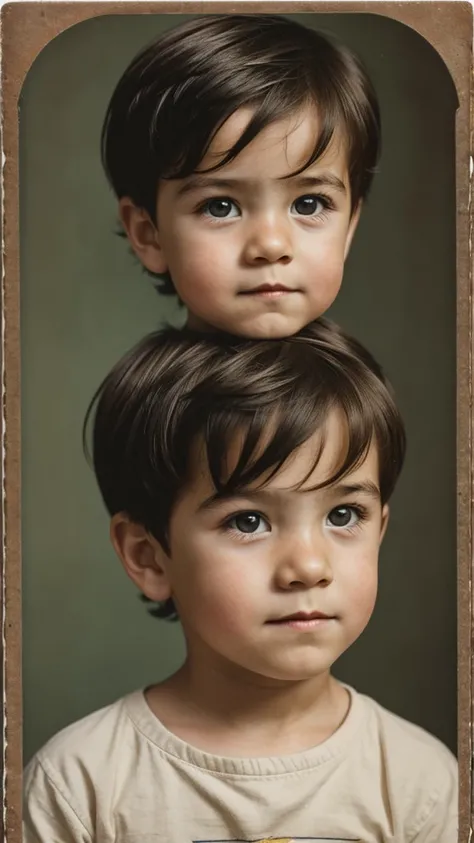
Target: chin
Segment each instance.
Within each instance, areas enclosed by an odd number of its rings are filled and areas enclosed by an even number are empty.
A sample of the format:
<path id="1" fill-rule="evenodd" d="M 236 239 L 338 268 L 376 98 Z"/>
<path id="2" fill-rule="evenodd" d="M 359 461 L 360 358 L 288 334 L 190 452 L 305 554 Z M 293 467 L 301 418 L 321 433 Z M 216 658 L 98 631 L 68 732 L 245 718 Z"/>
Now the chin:
<path id="1" fill-rule="evenodd" d="M 247 337 L 257 339 L 282 339 L 294 335 L 309 323 L 312 319 L 304 317 L 299 318 L 286 316 L 278 314 L 265 314 L 265 315 L 238 326 L 233 325 L 232 332 Z"/>
<path id="2" fill-rule="evenodd" d="M 326 674 L 332 666 L 332 662 L 309 660 L 302 660 L 289 665 L 285 665 L 268 667 L 260 672 L 265 678 L 284 683 L 293 683 L 302 682 L 314 679 L 321 674 Z"/>

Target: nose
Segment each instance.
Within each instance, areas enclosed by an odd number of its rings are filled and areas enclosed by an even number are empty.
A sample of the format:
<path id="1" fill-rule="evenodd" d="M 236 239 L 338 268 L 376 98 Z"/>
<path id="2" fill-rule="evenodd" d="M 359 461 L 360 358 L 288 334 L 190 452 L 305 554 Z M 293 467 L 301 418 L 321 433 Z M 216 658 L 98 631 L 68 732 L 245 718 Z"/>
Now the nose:
<path id="1" fill-rule="evenodd" d="M 294 537 L 282 554 L 276 572 L 276 584 L 279 589 L 286 590 L 300 590 L 315 587 L 327 587 L 333 580 L 333 572 L 330 562 L 328 549 L 323 539 L 317 540 L 312 533 L 298 538 Z"/>
<path id="2" fill-rule="evenodd" d="M 266 216 L 262 215 L 250 221 L 250 226 L 244 248 L 244 258 L 247 263 L 253 265 L 272 263 L 290 263 L 293 257 L 293 247 L 291 235 L 291 221 L 278 214 L 274 213 Z"/>

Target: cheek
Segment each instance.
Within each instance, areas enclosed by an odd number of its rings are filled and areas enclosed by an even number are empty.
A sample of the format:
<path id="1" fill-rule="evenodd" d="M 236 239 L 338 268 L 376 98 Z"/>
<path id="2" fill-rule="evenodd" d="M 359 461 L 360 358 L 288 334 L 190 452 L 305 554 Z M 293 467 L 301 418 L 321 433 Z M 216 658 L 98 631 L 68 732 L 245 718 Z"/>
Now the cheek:
<path id="1" fill-rule="evenodd" d="M 318 275 L 329 282 L 341 280 L 344 264 L 344 243 L 340 237 L 333 236 L 319 241 L 313 241 L 306 251 L 306 262 L 311 263 L 318 272 Z"/>
<path id="2" fill-rule="evenodd" d="M 264 591 L 265 586 L 260 576 L 256 576 L 259 567 L 253 564 L 247 554 L 238 550 L 233 553 L 227 549 L 219 551 L 215 544 L 204 542 L 194 543 L 192 547 L 185 547 L 183 542 L 175 546 L 177 552 L 175 558 L 182 560 L 173 567 L 173 558 L 170 567 L 170 584 L 177 601 L 195 626 L 226 630 L 241 629 L 258 611 L 258 595 Z"/>
<path id="3" fill-rule="evenodd" d="M 313 260 L 318 261 L 332 271 L 336 271 L 344 262 L 344 256 L 349 227 L 345 214 L 335 222 L 334 220 L 329 220 L 325 222 L 323 227 L 318 230 L 309 231 L 306 240 L 306 254 L 313 254 Z"/>
<path id="4" fill-rule="evenodd" d="M 316 262 L 314 259 L 311 264 L 306 266 L 303 273 L 307 280 L 307 293 L 317 316 L 322 315 L 334 302 L 340 290 L 343 278 L 344 265 L 342 258 L 338 261 L 334 260 L 333 255 L 329 254 L 327 260 L 324 260 L 324 256 L 319 255 Z"/>
<path id="5" fill-rule="evenodd" d="M 220 228 L 210 223 L 197 225 L 193 222 L 189 225 L 187 219 L 179 221 L 164 232 L 163 245 L 171 252 L 175 262 L 185 269 L 192 267 L 204 270 L 224 262 L 229 251 L 229 235 L 225 228 Z"/>
<path id="6" fill-rule="evenodd" d="M 358 560 L 354 560 L 354 565 L 345 582 L 346 598 L 349 610 L 354 617 L 353 619 L 370 617 L 374 608 L 377 594 L 378 576 L 377 563 L 370 554 L 366 558 L 362 558 Z"/>
<path id="7" fill-rule="evenodd" d="M 355 608 L 359 606 L 370 605 L 375 599 L 378 580 L 378 536 L 374 530 L 374 535 L 362 536 L 355 540 L 349 540 L 348 544 L 339 548 L 340 553 L 337 564 L 337 569 L 335 577 L 344 594 L 344 599 L 347 606 Z"/>
<path id="8" fill-rule="evenodd" d="M 249 593 L 245 588 L 237 587 L 235 581 L 221 579 L 221 582 L 208 583 L 206 588 L 196 589 L 192 594 L 192 601 L 183 614 L 187 621 L 188 629 L 193 628 L 201 638 L 217 648 L 229 641 L 244 641 L 248 636 L 250 631 L 254 628 L 257 615 L 257 608 L 255 604 L 255 593 Z"/>
<path id="9" fill-rule="evenodd" d="M 245 594 L 235 592 L 227 588 L 207 595 L 200 617 L 196 618 L 196 627 L 204 630 L 208 630 L 214 643 L 228 636 L 236 636 L 240 638 L 245 638 L 251 628 L 254 617 L 253 604 L 247 599 Z"/>
<path id="10" fill-rule="evenodd" d="M 223 245 L 217 250 L 206 247 L 206 241 L 189 244 L 177 250 L 174 259 L 168 261 L 170 272 L 177 290 L 184 302 L 194 303 L 198 306 L 202 306 L 203 300 L 208 306 L 228 290 L 233 274 L 229 272 L 229 262 L 226 250 Z"/>
<path id="11" fill-rule="evenodd" d="M 377 577 L 374 572 L 372 575 L 359 583 L 358 587 L 355 591 L 353 600 L 354 608 L 357 612 L 359 616 L 366 617 L 371 615 L 375 607 L 377 592 Z"/>

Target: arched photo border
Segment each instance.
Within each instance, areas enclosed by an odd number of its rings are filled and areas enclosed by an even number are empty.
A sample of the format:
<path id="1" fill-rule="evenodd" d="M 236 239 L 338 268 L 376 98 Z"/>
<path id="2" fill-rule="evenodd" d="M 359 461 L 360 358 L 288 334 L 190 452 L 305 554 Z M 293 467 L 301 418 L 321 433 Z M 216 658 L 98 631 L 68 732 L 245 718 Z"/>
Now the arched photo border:
<path id="1" fill-rule="evenodd" d="M 473 344 L 472 319 L 472 246 L 473 122 L 472 61 L 473 16 L 471 4 L 457 0 L 449 2 L 392 2 L 337 0 L 312 0 L 229 2 L 221 0 L 206 2 L 159 2 L 111 0 L 104 2 L 15 2 L 4 5 L 1 12 L 2 90 L 2 214 L 1 218 L 3 263 L 2 282 L 2 517 L 1 526 L 2 546 L 3 742 L 2 764 L 4 805 L 0 822 L 1 837 L 8 843 L 21 843 L 22 724 L 21 645 L 21 481 L 20 378 L 18 101 L 23 82 L 35 58 L 48 43 L 67 28 L 100 15 L 191 14 L 244 12 L 303 13 L 368 13 L 387 16 L 414 29 L 431 44 L 443 60 L 455 84 L 459 104 L 456 119 L 457 335 L 457 470 L 458 658 L 458 748 L 460 772 L 460 825 L 458 843 L 470 843 L 474 827 L 472 762 L 474 689 L 473 685 L 474 617 L 471 586 L 473 573 L 472 536 L 474 517 L 472 432 L 474 427 L 472 358 Z"/>

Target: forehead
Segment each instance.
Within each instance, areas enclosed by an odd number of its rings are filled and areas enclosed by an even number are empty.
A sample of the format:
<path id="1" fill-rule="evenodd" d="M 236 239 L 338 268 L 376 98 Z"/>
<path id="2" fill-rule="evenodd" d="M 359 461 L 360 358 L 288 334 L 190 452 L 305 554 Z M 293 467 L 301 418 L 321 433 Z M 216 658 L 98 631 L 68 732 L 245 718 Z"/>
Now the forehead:
<path id="1" fill-rule="evenodd" d="M 220 175 L 224 171 L 229 175 L 245 177 L 248 173 L 257 171 L 260 177 L 284 178 L 303 167 L 313 152 L 321 131 L 321 121 L 315 106 L 308 105 L 281 119 L 277 119 L 266 126 L 250 141 L 232 161 L 219 168 Z M 238 141 L 247 127 L 253 115 L 253 108 L 243 107 L 233 113 L 218 130 L 198 168 L 198 172 L 217 166 Z M 333 138 L 322 156 L 311 166 L 331 169 L 341 177 L 347 176 L 348 162 L 347 145 L 345 141 L 343 127 L 334 132 Z"/>
<path id="2" fill-rule="evenodd" d="M 340 411 L 334 410 L 329 413 L 324 425 L 304 442 L 299 448 L 289 455 L 281 469 L 272 477 L 268 479 L 263 474 L 249 488 L 266 488 L 280 491 L 299 489 L 303 491 L 316 487 L 332 478 L 342 465 L 347 453 L 349 434 L 345 419 Z M 205 446 L 202 440 L 196 442 L 191 454 L 190 486 L 193 494 L 206 496 L 215 490 L 209 470 Z M 344 483 L 372 482 L 375 486 L 379 487 L 379 459 L 377 445 L 373 439 L 363 460 L 345 476 Z M 245 437 L 243 433 L 234 437 L 227 452 L 225 462 L 225 475 L 230 475 L 236 467 Z M 257 450 L 257 456 L 270 442 L 272 434 L 270 425 L 267 434 L 262 440 Z"/>
<path id="3" fill-rule="evenodd" d="M 346 421 L 339 410 L 332 410 L 321 429 L 317 431 L 296 450 L 289 457 L 278 473 L 265 485 L 280 490 L 300 489 L 302 491 L 311 489 L 330 480 L 341 467 L 347 455 L 349 440 L 349 433 Z M 361 479 L 369 480 L 378 486 L 379 463 L 377 445 L 372 441 L 365 457 L 343 480 L 356 483 Z M 261 485 L 260 481 L 255 485 Z"/>

